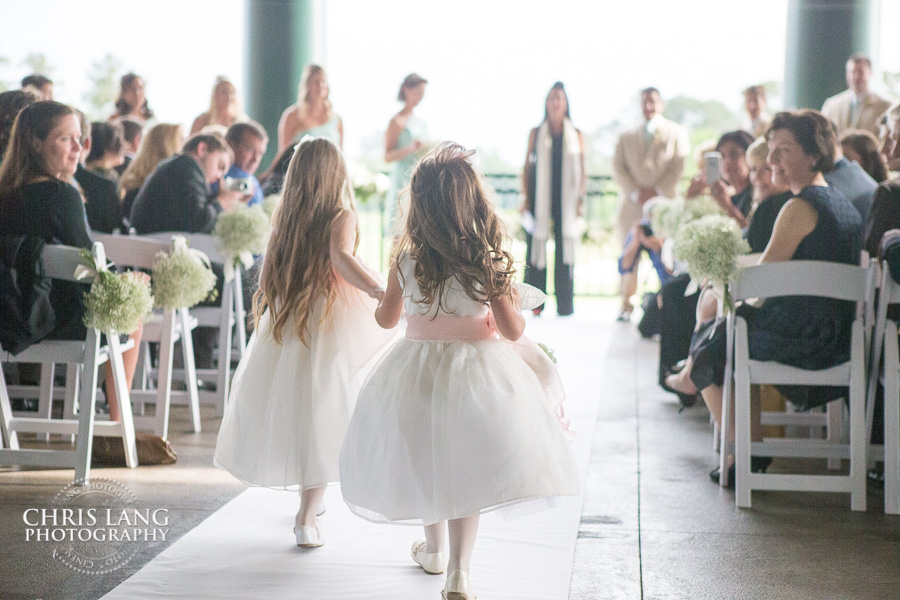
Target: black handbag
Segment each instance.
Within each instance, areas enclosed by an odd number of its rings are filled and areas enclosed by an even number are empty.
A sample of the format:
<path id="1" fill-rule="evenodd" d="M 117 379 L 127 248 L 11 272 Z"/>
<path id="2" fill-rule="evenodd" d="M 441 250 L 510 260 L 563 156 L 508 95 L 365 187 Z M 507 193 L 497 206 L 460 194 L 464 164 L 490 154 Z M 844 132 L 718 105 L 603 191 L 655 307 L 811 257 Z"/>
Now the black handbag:
<path id="1" fill-rule="evenodd" d="M 0 236 L 0 316 L 0 348 L 13 354 L 19 354 L 33 344 L 45 338 L 54 328 L 56 321 L 54 311 L 50 302 L 51 279 L 45 275 L 42 255 L 46 241 L 37 236 Z"/>

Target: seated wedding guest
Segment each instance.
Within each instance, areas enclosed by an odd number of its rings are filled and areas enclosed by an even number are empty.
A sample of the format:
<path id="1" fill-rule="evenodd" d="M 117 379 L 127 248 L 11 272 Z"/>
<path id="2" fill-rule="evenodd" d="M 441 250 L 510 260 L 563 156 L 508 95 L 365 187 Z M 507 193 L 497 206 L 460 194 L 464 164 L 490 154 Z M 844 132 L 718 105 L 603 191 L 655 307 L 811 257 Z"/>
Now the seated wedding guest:
<path id="1" fill-rule="evenodd" d="M 14 127 L 8 153 L 0 169 L 0 235 L 24 235 L 41 237 L 48 243 L 69 245 L 89 249 L 92 242 L 86 223 L 83 200 L 78 190 L 69 183 L 77 170 L 82 153 L 80 120 L 73 108 L 51 101 L 42 101 L 25 108 L 20 114 Z M 54 282 L 50 292 L 50 299 L 56 315 L 56 325 L 49 337 L 53 339 L 84 339 L 86 332 L 82 319 L 84 310 L 83 297 L 85 285 L 68 282 Z M 140 327 L 131 337 L 135 346 L 122 355 L 129 388 L 135 371 L 142 331 Z M 106 388 L 111 420 L 119 420 L 118 405 L 113 385 Z M 112 377 L 110 363 L 106 362 L 107 380 Z"/>
<path id="2" fill-rule="evenodd" d="M 844 157 L 835 126 L 832 122 L 832 128 L 829 139 L 834 146 L 834 166 L 830 172 L 825 173 L 825 181 L 850 200 L 861 216 L 861 229 L 868 221 L 873 200 L 873 196 L 878 184 L 858 163 L 851 161 Z"/>
<path id="3" fill-rule="evenodd" d="M 230 211 L 248 198 L 245 194 L 220 188 L 215 196 L 211 193 L 209 184 L 220 181 L 232 162 L 231 150 L 223 139 L 212 135 L 198 134 L 188 140 L 180 153 L 162 161 L 145 181 L 137 195 L 132 208 L 131 223 L 139 234 L 175 231 L 193 233 L 212 233 L 218 213 Z"/>
<path id="4" fill-rule="evenodd" d="M 137 153 L 143 136 L 144 130 L 143 124 L 130 117 L 123 117 L 117 121 L 122 127 L 124 146 L 124 162 L 115 169 L 119 177 L 123 174 L 133 160 Z"/>
<path id="5" fill-rule="evenodd" d="M 251 194 L 248 206 L 262 204 L 263 194 L 260 183 L 254 175 L 260 164 L 267 147 L 268 137 L 263 127 L 254 121 L 233 124 L 228 130 L 225 138 L 233 153 L 234 160 L 225 177 L 231 179 L 249 180 L 251 188 L 247 193 Z M 213 191 L 217 190 L 217 184 L 213 184 Z"/>
<path id="6" fill-rule="evenodd" d="M 698 319 L 702 321 L 716 317 L 717 308 L 715 298 L 707 293 L 701 298 L 696 294 L 688 298 L 684 298 L 684 289 L 690 276 L 683 275 L 664 285 L 660 293 L 662 297 L 661 307 L 660 385 L 668 391 L 678 394 L 683 404 L 687 398 L 689 404 L 696 396 L 697 391 L 690 379 L 690 367 L 679 370 L 672 367 L 687 358 L 690 350 L 690 341 Z M 769 148 L 765 138 L 759 138 L 747 149 L 746 158 L 750 171 L 750 179 L 753 191 L 753 206 L 745 236 L 753 253 L 762 253 L 768 244 L 778 214 L 783 206 L 793 195 L 784 184 L 777 184 L 772 181 L 772 168 L 767 162 Z M 683 277 L 684 283 L 677 281 Z"/>
<path id="7" fill-rule="evenodd" d="M 11 134 L 15 120 L 21 110 L 40 99 L 33 92 L 21 90 L 13 90 L 0 93 L 0 162 L 2 162 Z"/>
<path id="8" fill-rule="evenodd" d="M 118 182 L 118 174 L 115 169 L 124 163 L 125 153 L 123 127 L 117 123 L 101 122 L 92 122 L 90 126 L 90 149 L 84 164 L 87 169 L 114 182 Z"/>
<path id="9" fill-rule="evenodd" d="M 752 207 L 753 188 L 750 184 L 750 169 L 746 160 L 746 151 L 755 139 L 747 132 L 740 129 L 722 134 L 717 143 L 715 150 L 721 154 L 720 165 L 720 177 L 718 181 L 710 185 L 710 194 L 716 201 L 723 213 L 736 221 L 743 230 L 749 223 L 748 216 Z"/>
<path id="10" fill-rule="evenodd" d="M 38 95 L 39 99 L 44 101 L 53 100 L 53 91 L 54 85 L 52 80 L 45 76 L 40 74 L 34 74 L 24 77 L 21 81 L 21 90 L 32 91 Z"/>
<path id="11" fill-rule="evenodd" d="M 333 111 L 329 95 L 330 90 L 325 71 L 320 65 L 310 64 L 304 68 L 299 87 L 299 97 L 297 103 L 289 107 L 283 113 L 278 128 L 278 153 L 282 152 L 290 145 L 296 144 L 306 135 L 327 138 L 342 149 L 343 133 L 342 119 Z"/>
<path id="12" fill-rule="evenodd" d="M 879 256 L 883 235 L 889 230 L 900 228 L 900 182 L 896 179 L 879 185 L 874 194 L 871 212 L 864 234 L 864 248 L 871 257 Z M 889 132 L 885 139 L 883 152 L 889 160 L 900 160 L 900 113 L 896 113 L 890 110 Z"/>
<path id="13" fill-rule="evenodd" d="M 858 163 L 868 175 L 878 183 L 882 183 L 888 179 L 887 163 L 881 151 L 881 143 L 875 135 L 868 131 L 851 129 L 843 133 L 839 139 L 844 157 L 849 161 Z"/>
<path id="14" fill-rule="evenodd" d="M 745 236 L 751 249 L 751 253 L 760 253 L 764 251 L 771 237 L 777 216 L 784 205 L 792 196 L 790 190 L 784 183 L 776 184 L 772 178 L 772 169 L 767 160 L 769 148 L 765 138 L 759 138 L 747 149 L 747 162 L 750 169 L 750 179 L 753 189 L 753 208 L 750 215 L 750 221 Z"/>
<path id="15" fill-rule="evenodd" d="M 128 73 L 120 79 L 120 90 L 115 105 L 115 111 L 110 117 L 110 121 L 125 117 L 133 118 L 144 124 L 152 118 L 154 113 L 149 107 L 145 94 L 145 82 L 141 77 L 133 73 Z"/>
<path id="16" fill-rule="evenodd" d="M 840 192 L 827 184 L 824 175 L 833 168 L 835 145 L 831 123 L 815 110 L 777 113 L 767 133 L 774 184 L 791 188 L 792 196 L 780 211 L 770 241 L 759 260 L 760 264 L 792 260 L 819 260 L 855 265 L 859 263 L 860 241 L 860 221 L 858 212 Z M 737 308 L 738 313 L 749 321 L 750 359 L 775 361 L 805 369 L 822 369 L 849 359 L 849 337 L 856 307 L 849 303 L 814 297 L 767 298 L 759 309 L 746 304 Z M 690 377 L 719 425 L 727 428 L 730 440 L 734 438 L 734 423 L 721 423 L 725 354 L 725 319 L 714 319 L 700 325 L 692 340 Z M 847 393 L 846 388 L 795 386 L 776 386 L 800 410 L 820 406 Z M 756 398 L 752 407 L 751 440 L 760 441 L 759 404 Z M 771 461 L 769 457 L 752 457 L 751 468 L 763 472 Z M 719 474 L 717 468 L 709 475 L 717 482 Z"/>
<path id="17" fill-rule="evenodd" d="M 184 144 L 182 129 L 180 125 L 160 123 L 151 127 L 143 138 L 136 157 L 123 174 L 119 181 L 121 193 L 124 194 L 122 203 L 124 216 L 130 220 L 131 211 L 136 197 L 141 187 L 147 178 L 156 168 L 161 161 L 176 154 Z"/>
<path id="18" fill-rule="evenodd" d="M 764 87 L 760 85 L 751 85 L 743 91 L 744 99 L 744 106 L 748 116 L 742 125 L 742 129 L 752 134 L 754 138 L 763 136 L 771 120 L 771 116 L 766 111 L 767 106 L 766 91 Z"/>
<path id="19" fill-rule="evenodd" d="M 900 116 L 900 102 L 893 105 L 881 115 L 878 122 L 879 128 L 880 151 L 886 162 L 889 171 L 900 171 L 900 159 L 892 158 L 891 151 L 891 147 L 893 143 L 891 139 L 893 124 Z"/>
<path id="20" fill-rule="evenodd" d="M 236 123 L 250 120 L 242 111 L 236 88 L 230 80 L 221 76 L 216 78 L 208 111 L 200 115 L 194 120 L 190 132 L 191 137 L 209 125 L 220 125 L 228 128 Z"/>
<path id="21" fill-rule="evenodd" d="M 272 195 L 280 194 L 288 167 L 293 156 L 296 145 L 290 145 L 282 151 L 271 165 L 268 170 L 261 175 L 259 179 L 261 186 L 263 196 L 266 197 Z"/>
<path id="22" fill-rule="evenodd" d="M 77 185 L 85 197 L 85 210 L 90 228 L 101 233 L 126 232 L 127 228 L 123 220 L 122 208 L 119 195 L 117 183 L 96 171 L 89 170 L 84 163 L 91 155 L 93 148 L 93 127 L 82 112 L 76 111 L 80 123 L 81 135 L 79 141 L 82 147 L 81 159 L 74 176 Z M 107 139 L 102 141 L 107 144 Z"/>

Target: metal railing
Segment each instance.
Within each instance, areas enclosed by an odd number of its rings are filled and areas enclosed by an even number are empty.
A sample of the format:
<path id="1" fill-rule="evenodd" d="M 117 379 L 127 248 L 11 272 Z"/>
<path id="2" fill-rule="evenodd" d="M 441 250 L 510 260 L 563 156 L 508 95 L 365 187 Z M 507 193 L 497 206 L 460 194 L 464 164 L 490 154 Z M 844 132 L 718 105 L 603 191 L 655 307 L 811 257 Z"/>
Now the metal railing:
<path id="1" fill-rule="evenodd" d="M 609 176 L 589 176 L 583 226 L 586 230 L 576 251 L 575 270 L 575 293 L 579 295 L 616 295 L 618 287 L 617 260 L 621 250 L 615 231 L 617 219 L 618 188 Z M 516 258 L 524 264 L 526 248 L 524 232 L 521 228 L 519 210 L 524 200 L 520 176 L 516 174 L 486 174 L 485 179 L 495 191 L 495 204 L 507 225 L 510 234 L 513 238 L 512 251 Z M 391 241 L 385 237 L 385 212 L 382 197 L 377 203 L 373 199 L 357 207 L 360 219 L 360 242 L 359 253 L 367 264 L 380 266 L 383 272 L 387 270 Z M 552 294 L 554 245 L 552 241 L 548 244 L 548 291 Z M 520 272 L 518 280 L 523 280 Z"/>

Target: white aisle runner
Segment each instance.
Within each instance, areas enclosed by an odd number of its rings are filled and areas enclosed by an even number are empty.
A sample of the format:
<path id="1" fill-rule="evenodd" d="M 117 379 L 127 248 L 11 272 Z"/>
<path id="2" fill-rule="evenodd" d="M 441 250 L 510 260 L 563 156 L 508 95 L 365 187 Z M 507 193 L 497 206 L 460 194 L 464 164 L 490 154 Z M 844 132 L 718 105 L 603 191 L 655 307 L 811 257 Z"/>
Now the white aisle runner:
<path id="1" fill-rule="evenodd" d="M 339 487 L 331 486 L 325 496 L 327 511 L 320 524 L 327 543 L 321 549 L 297 549 L 291 527 L 299 504 L 299 494 L 253 487 L 242 493 L 172 545 L 104 598 L 125 600 L 163 598 L 219 599 L 234 598 L 282 598 L 320 600 L 398 599 L 402 600 L 439 599 L 445 575 L 427 576 L 408 556 L 413 540 L 424 537 L 420 527 L 376 525 L 354 516 L 342 501 Z M 583 498 L 563 498 L 556 508 L 509 520 L 492 513 L 483 516 L 472 562 L 471 584 L 480 599 L 553 600 L 567 598 Z M 588 462 L 605 355 L 610 331 L 603 318 L 530 319 L 527 334 L 555 348 L 567 393 L 566 411 L 578 436 L 573 443 L 583 482 Z"/>

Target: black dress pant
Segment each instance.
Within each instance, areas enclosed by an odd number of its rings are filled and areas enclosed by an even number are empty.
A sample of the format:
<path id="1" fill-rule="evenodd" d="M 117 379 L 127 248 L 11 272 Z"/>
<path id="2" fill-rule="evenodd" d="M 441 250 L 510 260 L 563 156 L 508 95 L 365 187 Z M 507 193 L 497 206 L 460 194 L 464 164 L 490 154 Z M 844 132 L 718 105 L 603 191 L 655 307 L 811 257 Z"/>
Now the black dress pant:
<path id="1" fill-rule="evenodd" d="M 563 243 L 561 199 L 554 197 L 551 205 L 554 237 L 555 241 L 555 267 L 554 282 L 557 305 L 557 311 L 560 316 L 571 315 L 574 311 L 574 266 L 565 264 L 563 260 Z M 524 282 L 546 292 L 547 268 L 540 269 L 529 263 L 526 266 Z M 530 257 L 533 240 L 531 235 L 527 235 L 527 252 L 526 256 Z"/>

